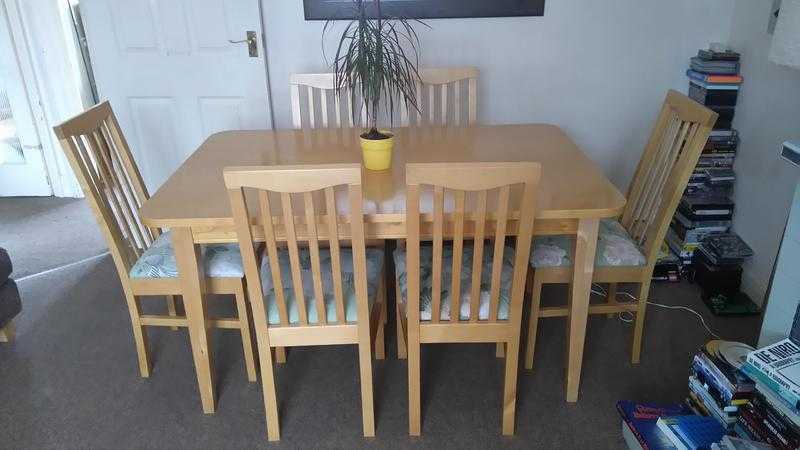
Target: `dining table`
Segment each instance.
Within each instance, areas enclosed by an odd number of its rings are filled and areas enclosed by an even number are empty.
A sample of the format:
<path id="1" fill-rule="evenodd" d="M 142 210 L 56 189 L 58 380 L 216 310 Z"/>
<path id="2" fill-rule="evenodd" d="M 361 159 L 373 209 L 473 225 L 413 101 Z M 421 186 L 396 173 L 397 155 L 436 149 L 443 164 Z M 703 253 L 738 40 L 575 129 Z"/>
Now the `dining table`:
<path id="1" fill-rule="evenodd" d="M 537 194 L 534 235 L 574 235 L 575 241 L 573 274 L 569 289 L 569 313 L 567 321 L 566 401 L 576 403 L 578 396 L 599 225 L 600 219 L 618 217 L 626 204 L 625 198 L 601 170 L 559 126 L 548 124 L 519 124 L 460 127 L 409 127 L 394 129 L 395 143 L 391 169 L 379 173 L 364 169 L 362 182 L 365 238 L 371 240 L 406 239 L 405 167 L 407 163 L 448 162 L 509 162 L 530 161 L 542 163 L 542 174 Z M 225 131 L 211 135 L 201 144 L 140 209 L 140 215 L 146 226 L 170 229 L 177 263 L 202 405 L 206 414 L 216 410 L 215 379 L 210 330 L 201 260 L 201 244 L 238 242 L 223 176 L 223 169 L 232 166 L 281 166 L 310 164 L 361 163 L 358 128 L 322 128 L 324 129 Z M 515 233 L 515 217 L 511 212 L 508 224 L 508 236 Z M 422 205 L 421 222 L 434 221 Z M 252 222 L 256 225 L 261 218 L 253 211 Z"/>

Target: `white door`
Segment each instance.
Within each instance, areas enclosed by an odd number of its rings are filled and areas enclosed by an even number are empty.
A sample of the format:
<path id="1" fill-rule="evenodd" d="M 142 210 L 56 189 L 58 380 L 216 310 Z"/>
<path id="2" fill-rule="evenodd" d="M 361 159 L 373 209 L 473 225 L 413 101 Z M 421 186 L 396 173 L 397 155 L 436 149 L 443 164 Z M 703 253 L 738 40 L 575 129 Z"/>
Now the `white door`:
<path id="1" fill-rule="evenodd" d="M 271 128 L 271 122 L 259 0 L 81 0 L 80 5 L 99 96 L 109 100 L 119 119 L 150 192 L 162 184 L 209 135 L 222 130 Z M 254 33 L 255 56 L 251 56 L 248 42 L 230 43 L 247 39 L 247 31 Z"/>
<path id="2" fill-rule="evenodd" d="M 44 161 L 41 144 L 34 120 L 30 102 L 20 67 L 20 59 L 15 44 L 8 15 L 4 6 L 0 4 L 0 79 L 0 196 L 51 196 L 52 192 Z"/>

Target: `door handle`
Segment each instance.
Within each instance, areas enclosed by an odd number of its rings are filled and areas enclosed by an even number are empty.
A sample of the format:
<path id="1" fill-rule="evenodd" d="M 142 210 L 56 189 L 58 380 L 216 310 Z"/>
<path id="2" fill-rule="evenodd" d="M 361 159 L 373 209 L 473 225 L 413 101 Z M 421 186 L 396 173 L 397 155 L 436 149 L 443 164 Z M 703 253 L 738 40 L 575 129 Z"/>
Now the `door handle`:
<path id="1" fill-rule="evenodd" d="M 233 44 L 244 43 L 248 44 L 249 57 L 258 57 L 258 52 L 257 33 L 254 31 L 246 31 L 246 39 L 242 40 L 230 40 L 228 41 Z"/>

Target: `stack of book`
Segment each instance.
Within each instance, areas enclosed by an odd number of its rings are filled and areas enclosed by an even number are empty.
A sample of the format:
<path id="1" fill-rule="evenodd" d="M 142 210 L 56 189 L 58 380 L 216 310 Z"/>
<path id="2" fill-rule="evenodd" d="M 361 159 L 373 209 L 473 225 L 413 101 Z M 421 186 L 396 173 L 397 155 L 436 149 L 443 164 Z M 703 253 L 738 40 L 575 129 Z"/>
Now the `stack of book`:
<path id="1" fill-rule="evenodd" d="M 684 267 L 690 267 L 693 263 L 694 254 L 703 239 L 712 234 L 726 233 L 731 229 L 734 210 L 734 204 L 727 196 L 700 194 L 685 194 L 680 202 L 672 221 L 666 237 L 666 242 L 669 247 L 679 258 Z"/>
<path id="2" fill-rule="evenodd" d="M 703 238 L 693 256 L 693 278 L 701 288 L 703 300 L 713 313 L 717 315 L 729 315 L 754 314 L 759 312 L 759 308 L 752 302 L 748 296 L 740 291 L 743 270 L 742 265 L 745 260 L 753 255 L 752 249 L 737 235 L 732 233 L 712 234 Z"/>
<path id="3" fill-rule="evenodd" d="M 730 199 L 736 177 L 733 169 L 739 140 L 738 132 L 732 127 L 739 90 L 744 80 L 739 73 L 740 57 L 737 52 L 704 50 L 699 50 L 696 57 L 691 58 L 690 67 L 686 73 L 689 79 L 688 96 L 718 113 L 719 117 L 691 176 L 679 208 L 672 222 L 666 241 L 670 249 L 680 261 L 682 274 L 692 277 L 691 269 L 694 262 L 694 253 L 703 238 L 714 233 L 727 233 L 731 230 L 734 205 Z"/>
<path id="4" fill-rule="evenodd" d="M 790 338 L 777 343 L 749 353 L 742 371 L 755 382 L 756 392 L 750 403 L 743 408 L 734 429 L 740 437 L 756 440 L 770 444 L 779 449 L 795 449 L 800 448 L 800 378 L 800 345 Z"/>
<path id="5" fill-rule="evenodd" d="M 703 346 L 693 358 L 689 379 L 689 394 L 685 403 L 697 414 L 713 417 L 724 429 L 731 430 L 737 422 L 741 408 L 748 404 L 755 391 L 755 384 L 738 370 L 743 365 L 745 357 L 753 348 L 743 344 L 718 340 L 714 340 Z"/>
<path id="6" fill-rule="evenodd" d="M 633 450 L 646 449 L 650 450 L 659 449 L 670 449 L 674 447 L 670 439 L 657 427 L 657 422 L 660 417 L 667 417 L 691 414 L 685 405 L 678 404 L 663 405 L 622 400 L 617 403 L 617 409 L 622 419 L 622 434 L 629 449 Z"/>

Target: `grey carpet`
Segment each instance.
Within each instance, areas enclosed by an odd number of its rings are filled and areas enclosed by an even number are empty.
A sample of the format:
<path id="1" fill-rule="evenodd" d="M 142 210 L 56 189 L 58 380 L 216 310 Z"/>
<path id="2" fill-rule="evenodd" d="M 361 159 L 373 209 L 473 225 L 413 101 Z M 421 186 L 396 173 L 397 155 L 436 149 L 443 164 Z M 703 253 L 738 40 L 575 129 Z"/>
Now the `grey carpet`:
<path id="1" fill-rule="evenodd" d="M 14 272 L 11 277 L 16 279 L 103 253 L 108 248 L 86 201 L 81 199 L 56 198 L 52 197 L 30 198 L 0 198 L 0 247 L 7 248 L 14 264 Z"/>
<path id="2" fill-rule="evenodd" d="M 24 311 L 18 322 L 18 338 L 12 345 L 0 345 L 0 448 L 26 449 L 114 448 L 119 449 L 182 448 L 425 448 L 437 449 L 506 448 L 623 448 L 615 402 L 620 399 L 665 402 L 680 401 L 687 393 L 687 370 L 693 352 L 708 339 L 696 318 L 685 312 L 649 308 L 642 364 L 636 367 L 628 362 L 632 325 L 603 316 L 591 317 L 588 331 L 579 404 L 571 405 L 564 402 L 565 322 L 562 318 L 543 320 L 534 372 L 520 371 L 516 436 L 507 439 L 500 434 L 502 367 L 491 345 L 449 345 L 423 346 L 423 436 L 414 440 L 407 435 L 406 363 L 395 359 L 393 330 L 388 331 L 389 360 L 374 363 L 377 438 L 362 439 L 356 348 L 350 347 L 299 349 L 290 352 L 288 363 L 277 370 L 282 432 L 280 444 L 267 443 L 260 386 L 246 382 L 238 334 L 230 331 L 216 331 L 213 342 L 218 386 L 218 413 L 204 416 L 201 410 L 186 331 L 156 329 L 150 332 L 155 371 L 150 379 L 139 379 L 127 312 L 111 259 L 107 257 L 23 282 Z M 762 318 L 710 318 L 694 286 L 687 284 L 655 285 L 652 297 L 669 304 L 685 304 L 697 308 L 723 337 L 753 343 Z M 545 291 L 545 300 L 564 298 L 564 290 L 558 287 Z M 214 299 L 215 306 L 228 306 L 225 297 Z"/>

